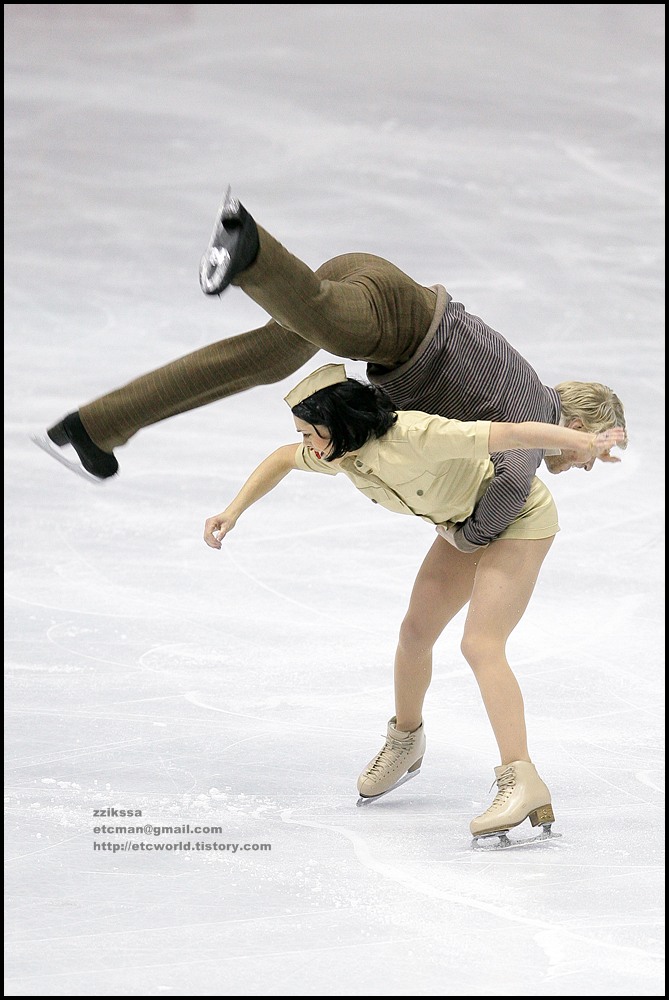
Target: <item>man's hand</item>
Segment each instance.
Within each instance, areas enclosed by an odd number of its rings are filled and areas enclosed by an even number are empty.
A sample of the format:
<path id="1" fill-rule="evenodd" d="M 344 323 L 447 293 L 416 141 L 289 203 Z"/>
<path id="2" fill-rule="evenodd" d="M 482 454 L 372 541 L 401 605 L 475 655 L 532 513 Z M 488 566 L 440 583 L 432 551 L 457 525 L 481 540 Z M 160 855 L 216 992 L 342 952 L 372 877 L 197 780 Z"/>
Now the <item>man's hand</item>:
<path id="1" fill-rule="evenodd" d="M 221 549 L 221 544 L 222 540 L 234 527 L 236 523 L 236 519 L 224 511 L 207 519 L 205 523 L 204 538 L 207 545 L 215 549 Z"/>
<path id="2" fill-rule="evenodd" d="M 487 546 L 478 546 L 467 541 L 462 534 L 462 530 L 454 525 L 441 524 L 436 526 L 436 532 L 460 552 L 469 553 L 474 552 Z"/>

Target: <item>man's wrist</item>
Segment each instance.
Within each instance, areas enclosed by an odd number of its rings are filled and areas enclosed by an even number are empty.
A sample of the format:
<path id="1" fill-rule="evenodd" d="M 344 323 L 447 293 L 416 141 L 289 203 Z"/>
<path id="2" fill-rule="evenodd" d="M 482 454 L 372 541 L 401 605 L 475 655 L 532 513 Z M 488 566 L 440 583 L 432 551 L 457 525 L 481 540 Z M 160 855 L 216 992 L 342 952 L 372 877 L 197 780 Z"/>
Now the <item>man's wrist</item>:
<path id="1" fill-rule="evenodd" d="M 485 547 L 486 543 L 480 544 L 470 542 L 464 535 L 464 530 L 461 528 L 454 531 L 453 538 L 455 546 L 459 551 L 466 553 L 474 552 L 481 548 Z"/>

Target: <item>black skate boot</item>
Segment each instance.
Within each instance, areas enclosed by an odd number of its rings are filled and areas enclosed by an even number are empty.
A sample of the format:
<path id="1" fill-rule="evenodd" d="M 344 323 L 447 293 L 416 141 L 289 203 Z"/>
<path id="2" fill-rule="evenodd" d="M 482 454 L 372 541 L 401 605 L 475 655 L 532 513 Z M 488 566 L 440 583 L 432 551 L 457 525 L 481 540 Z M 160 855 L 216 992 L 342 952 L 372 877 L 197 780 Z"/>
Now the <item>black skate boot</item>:
<path id="1" fill-rule="evenodd" d="M 202 290 L 209 295 L 220 294 L 230 283 L 234 277 L 253 263 L 259 250 L 259 240 L 256 225 L 253 219 L 236 198 L 232 198 L 229 186 L 218 214 L 207 251 L 201 259 L 199 276 Z"/>
<path id="2" fill-rule="evenodd" d="M 74 449 L 85 471 L 97 479 L 106 479 L 115 475 L 119 468 L 118 463 L 113 454 L 102 450 L 94 443 L 86 431 L 77 411 L 68 415 L 46 431 L 48 440 L 60 448 L 70 444 Z M 42 447 L 48 442 L 44 441 Z"/>

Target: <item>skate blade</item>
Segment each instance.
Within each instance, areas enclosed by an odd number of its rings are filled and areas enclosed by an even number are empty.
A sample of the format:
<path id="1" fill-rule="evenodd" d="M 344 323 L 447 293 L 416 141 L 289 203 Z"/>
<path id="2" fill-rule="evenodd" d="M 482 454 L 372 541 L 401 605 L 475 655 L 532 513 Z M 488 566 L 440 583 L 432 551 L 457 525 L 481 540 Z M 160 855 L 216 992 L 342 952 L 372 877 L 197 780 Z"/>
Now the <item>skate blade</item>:
<path id="1" fill-rule="evenodd" d="M 361 807 L 377 801 L 386 795 L 394 791 L 409 780 L 419 775 L 420 773 L 420 768 L 412 772 L 408 772 L 386 791 L 374 796 L 360 796 L 356 802 L 356 806 Z"/>
<path id="2" fill-rule="evenodd" d="M 231 186 L 229 185 L 222 201 L 220 205 L 210 240 L 210 246 L 217 241 L 223 225 L 223 221 L 234 217 L 239 210 L 240 206 L 239 200 L 231 196 Z"/>
<path id="3" fill-rule="evenodd" d="M 506 850 L 523 847 L 537 843 L 555 840 L 561 838 L 563 834 L 551 832 L 550 828 L 544 828 L 541 832 L 533 836 L 521 839 L 512 839 L 508 837 L 508 831 L 501 831 L 494 833 L 475 836 L 472 841 L 473 850 L 488 851 Z"/>
<path id="4" fill-rule="evenodd" d="M 31 434 L 31 441 L 44 451 L 51 457 L 85 480 L 96 485 L 102 485 L 105 481 L 89 473 L 77 462 L 69 460 L 62 454 L 59 447 L 55 445 L 46 434 Z"/>

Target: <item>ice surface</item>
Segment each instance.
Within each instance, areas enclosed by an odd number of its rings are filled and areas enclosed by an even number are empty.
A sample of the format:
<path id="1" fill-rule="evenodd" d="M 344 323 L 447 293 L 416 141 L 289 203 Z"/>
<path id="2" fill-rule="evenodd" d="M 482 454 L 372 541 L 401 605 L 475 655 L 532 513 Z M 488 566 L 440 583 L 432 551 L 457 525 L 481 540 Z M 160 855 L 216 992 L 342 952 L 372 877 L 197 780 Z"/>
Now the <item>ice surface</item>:
<path id="1" fill-rule="evenodd" d="M 5 386 L 6 912 L 7 996 L 664 996 L 664 345 L 664 5 L 411 5 L 5 5 Z M 475 682 L 459 650 L 460 619 L 439 640 L 425 717 L 428 747 L 420 776 L 379 802 L 356 809 L 356 775 L 381 745 L 392 703 L 393 648 L 414 575 L 433 536 L 428 527 L 368 506 L 344 481 L 296 476 L 249 512 L 218 553 L 202 543 L 204 519 L 222 509 L 260 458 L 295 435 L 282 398 L 298 376 L 149 427 L 119 451 L 120 476 L 99 486 L 84 482 L 35 447 L 29 436 L 92 398 L 201 345 L 261 324 L 267 317 L 236 288 L 213 300 L 200 292 L 197 267 L 227 183 L 262 224 L 313 267 L 343 251 L 367 250 L 389 258 L 425 284 L 438 282 L 522 350 L 548 385 L 570 377 L 611 383 L 626 404 L 631 442 L 621 464 L 549 478 L 563 526 L 508 653 L 524 692 L 533 758 L 551 788 L 561 840 L 496 853 L 471 851 L 467 823 L 488 804 L 497 754 Z M 94 826 L 132 821 L 157 827 L 220 827 L 218 834 L 96 835 Z M 270 845 L 270 850 L 96 851 L 104 843 Z M 141 819 L 95 817 L 112 808 L 142 811 Z"/>

